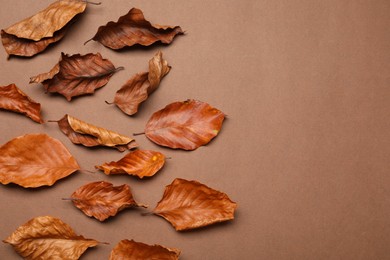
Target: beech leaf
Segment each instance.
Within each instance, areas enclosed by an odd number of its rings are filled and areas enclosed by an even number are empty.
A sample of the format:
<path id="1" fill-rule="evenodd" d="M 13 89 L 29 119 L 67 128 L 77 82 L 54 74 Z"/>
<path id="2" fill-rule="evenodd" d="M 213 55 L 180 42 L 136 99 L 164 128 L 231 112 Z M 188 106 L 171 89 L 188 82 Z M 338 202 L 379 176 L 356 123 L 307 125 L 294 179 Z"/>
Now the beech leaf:
<path id="1" fill-rule="evenodd" d="M 163 197 L 158 203 L 153 213 L 164 218 L 173 225 L 176 230 L 179 231 L 198 228 L 220 222 L 234 219 L 234 212 L 237 206 L 235 202 L 231 201 L 226 194 L 208 187 L 207 186 L 196 181 L 190 181 L 177 178 L 171 184 L 166 187 Z"/>
<path id="2" fill-rule="evenodd" d="M 61 259 L 74 260 L 79 259 L 82 254 L 90 247 L 94 247 L 100 243 L 93 239 L 87 239 L 80 235 L 77 235 L 70 226 L 58 219 L 51 216 L 41 216 L 32 219 L 18 228 L 6 239 L 2 241 L 12 245 L 17 253 L 25 259 L 31 260 L 40 259 Z"/>
<path id="3" fill-rule="evenodd" d="M 162 153 L 154 151 L 148 150 L 137 150 L 126 154 L 123 158 L 116 162 L 106 163 L 100 166 L 95 166 L 95 168 L 102 170 L 106 175 L 115 174 L 126 174 L 133 175 L 137 176 L 142 179 L 144 177 L 150 177 L 157 173 L 163 166 L 165 162 L 165 157 Z"/>
<path id="4" fill-rule="evenodd" d="M 42 123 L 44 122 L 41 116 L 41 105 L 33 100 L 29 97 L 21 90 L 14 84 L 11 84 L 7 86 L 0 86 L 0 108 L 12 111 L 23 114 L 30 118 L 34 121 L 38 123 Z"/>
<path id="5" fill-rule="evenodd" d="M 134 200 L 129 186 L 125 184 L 120 186 L 115 186 L 108 182 L 100 181 L 87 184 L 79 188 L 71 195 L 71 199 L 74 205 L 85 213 L 87 216 L 96 218 L 100 221 L 104 221 L 111 216 L 115 216 L 120 211 L 126 208 L 133 207 L 146 207 L 145 205 L 139 204 Z"/>
<path id="6" fill-rule="evenodd" d="M 109 260 L 122 260 L 124 259 L 129 260 L 152 259 L 175 260 L 179 259 L 180 250 L 175 248 L 169 248 L 159 245 L 148 245 L 140 242 L 136 242 L 133 240 L 127 240 L 127 239 L 119 242 L 112 251 Z"/>
<path id="7" fill-rule="evenodd" d="M 208 104 L 197 100 L 189 100 L 182 102 L 175 102 L 168 105 L 164 108 L 154 113 L 146 124 L 145 131 L 145 135 L 152 141 L 159 145 L 169 147 L 175 149 L 194 150 L 201 146 L 210 142 L 219 132 L 222 126 L 223 121 L 225 117 L 224 113 L 217 109 L 212 107 Z"/>
<path id="8" fill-rule="evenodd" d="M 144 16 L 141 10 L 133 7 L 127 14 L 119 18 L 118 22 L 109 22 L 104 26 L 100 26 L 96 34 L 91 40 L 97 41 L 107 47 L 115 50 L 123 48 L 127 46 L 132 46 L 136 44 L 147 46 L 159 41 L 165 44 L 171 43 L 176 35 L 184 34 L 182 30 L 179 26 L 170 26 L 152 25 L 149 21 L 145 20 Z"/>
<path id="9" fill-rule="evenodd" d="M 28 134 L 13 139 L 7 143 L 0 147 L 0 183 L 5 184 L 14 183 L 26 188 L 33 188 L 47 185 L 52 186 L 56 181 L 65 177 L 80 169 L 79 165 L 63 144 L 59 141 L 45 134 Z"/>
<path id="10" fill-rule="evenodd" d="M 81 144 L 87 147 L 102 146 L 112 147 L 122 152 L 128 149 L 132 149 L 137 147 L 135 140 L 129 137 L 125 136 L 113 131 L 108 130 L 104 128 L 92 125 L 76 118 L 66 114 L 61 120 L 57 121 L 60 129 L 73 143 L 77 144 Z"/>

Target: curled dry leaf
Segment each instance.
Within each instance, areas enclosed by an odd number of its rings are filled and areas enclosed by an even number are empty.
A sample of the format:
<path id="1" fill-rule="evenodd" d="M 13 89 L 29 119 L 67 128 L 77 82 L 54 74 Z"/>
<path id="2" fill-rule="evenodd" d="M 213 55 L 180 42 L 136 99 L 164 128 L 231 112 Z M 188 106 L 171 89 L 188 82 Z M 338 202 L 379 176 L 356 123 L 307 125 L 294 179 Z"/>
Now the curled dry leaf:
<path id="1" fill-rule="evenodd" d="M 132 46 L 136 44 L 147 46 L 159 41 L 165 44 L 171 43 L 176 35 L 184 34 L 182 30 L 179 26 L 169 26 L 153 25 L 144 18 L 142 11 L 136 8 L 132 8 L 127 14 L 119 18 L 118 22 L 110 22 L 103 26 L 99 27 L 97 32 L 91 40 L 97 41 L 109 48 L 117 50 L 128 46 Z"/>
<path id="2" fill-rule="evenodd" d="M 100 166 L 94 166 L 98 169 L 102 170 L 106 175 L 115 174 L 126 174 L 133 175 L 137 176 L 142 179 L 144 177 L 150 177 L 157 173 L 163 166 L 165 162 L 165 157 L 162 153 L 154 151 L 146 150 L 137 150 L 126 154 L 123 158 L 116 162 L 105 163 Z"/>
<path id="3" fill-rule="evenodd" d="M 175 102 L 168 105 L 165 108 L 154 113 L 146 124 L 145 131 L 146 136 L 152 141 L 159 145 L 176 149 L 193 150 L 211 141 L 219 132 L 222 126 L 223 121 L 225 117 L 224 113 L 217 109 L 212 107 L 208 104 L 197 100 L 189 100 L 182 102 Z"/>
<path id="4" fill-rule="evenodd" d="M 108 59 L 103 59 L 100 53 L 95 54 L 89 53 L 85 55 L 76 54 L 71 56 L 62 53 L 61 59 L 58 64 L 53 67 L 50 72 L 41 74 L 30 78 L 30 83 L 42 83 L 46 91 L 52 93 L 58 93 L 66 97 L 67 101 L 71 101 L 72 97 L 94 93 L 95 89 L 101 88 L 106 85 L 114 73 L 123 68 L 122 67 L 116 68 L 114 66 Z"/>
<path id="5" fill-rule="evenodd" d="M 136 203 L 133 197 L 129 186 L 125 184 L 120 186 L 115 186 L 108 182 L 100 181 L 87 184 L 79 188 L 71 195 L 71 199 L 74 205 L 85 213 L 87 216 L 96 218 L 100 221 L 103 221 L 109 217 L 114 216 L 120 211 L 126 208 L 133 207 L 147 207 L 143 205 Z"/>
<path id="6" fill-rule="evenodd" d="M 94 247 L 100 243 L 93 239 L 87 239 L 80 235 L 77 235 L 70 226 L 58 219 L 51 216 L 41 216 L 32 219 L 18 228 L 6 239 L 3 242 L 10 244 L 14 247 L 15 251 L 25 259 L 61 259 L 74 260 L 79 259 L 82 254 L 90 247 Z"/>
<path id="7" fill-rule="evenodd" d="M 80 120 L 74 117 L 67 115 L 65 115 L 61 120 L 57 121 L 60 129 L 73 143 L 77 144 L 81 144 L 88 147 L 100 146 L 104 146 L 111 147 L 115 148 L 122 152 L 128 149 L 132 149 L 138 147 L 134 139 L 106 129 L 101 127 L 98 127 Z"/>
<path id="8" fill-rule="evenodd" d="M 132 240 L 127 240 L 127 239 L 119 242 L 112 251 L 109 260 L 121 260 L 125 259 L 130 260 L 151 259 L 174 260 L 179 260 L 180 250 L 175 248 L 169 248 L 159 245 L 149 245 L 139 242 Z"/>
<path id="9" fill-rule="evenodd" d="M 79 165 L 63 144 L 59 141 L 45 134 L 28 134 L 13 139 L 7 143 L 0 147 L 0 182 L 3 184 L 14 183 L 26 188 L 33 188 L 47 185 L 52 186 L 56 181 L 65 177 L 80 169 Z"/>
<path id="10" fill-rule="evenodd" d="M 196 181 L 189 181 L 177 178 L 171 184 L 166 187 L 163 197 L 158 203 L 153 213 L 164 218 L 172 224 L 177 231 L 192 229 L 209 225 L 215 223 L 234 219 L 234 212 L 237 206 L 235 202 L 231 201 L 226 194 L 208 187 L 207 186 Z"/>
<path id="11" fill-rule="evenodd" d="M 41 116 L 41 105 L 33 100 L 29 97 L 21 90 L 14 84 L 11 84 L 7 86 L 0 86 L 0 108 L 12 111 L 26 115 L 34 121 L 38 123 L 42 123 L 44 122 Z"/>

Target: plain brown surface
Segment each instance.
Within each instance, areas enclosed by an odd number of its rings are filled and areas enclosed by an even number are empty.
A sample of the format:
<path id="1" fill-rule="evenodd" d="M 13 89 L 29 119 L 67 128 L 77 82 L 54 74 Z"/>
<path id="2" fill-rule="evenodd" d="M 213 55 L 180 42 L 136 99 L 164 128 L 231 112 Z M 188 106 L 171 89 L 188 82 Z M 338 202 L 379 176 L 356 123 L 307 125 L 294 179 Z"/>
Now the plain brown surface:
<path id="1" fill-rule="evenodd" d="M 110 0 L 99 6 L 89 5 L 88 9 L 63 40 L 45 52 L 31 59 L 13 58 L 7 61 L 5 50 L 0 49 L 1 85 L 14 83 L 42 105 L 44 120 L 59 119 L 66 113 L 91 123 L 128 135 L 142 131 L 150 115 L 171 102 L 193 98 L 207 102 L 229 115 L 219 136 L 208 145 L 192 152 L 176 151 L 156 146 L 143 136 L 135 138 L 142 148 L 160 151 L 172 158 L 158 175 L 145 181 L 129 176 L 107 177 L 101 171 L 94 174 L 81 172 L 60 181 L 50 188 L 24 189 L 14 185 L 0 186 L 0 238 L 4 239 L 19 226 L 35 216 L 50 215 L 60 218 L 86 237 L 109 243 L 87 251 L 82 259 L 107 259 L 112 248 L 122 239 L 131 239 L 150 244 L 159 244 L 182 249 L 182 260 L 205 259 L 388 259 L 390 254 L 390 159 L 390 0 L 327 0 L 323 1 L 301 0 L 228 0 L 204 1 L 156 0 L 140 1 Z M 226 193 L 239 205 L 234 221 L 195 231 L 178 233 L 162 217 L 141 215 L 139 210 L 129 209 L 103 223 L 87 217 L 69 202 L 61 199 L 88 182 L 106 180 L 118 185 L 126 183 L 131 185 L 136 201 L 150 205 L 152 210 L 162 196 L 164 187 L 177 177 L 197 180 Z M 127 68 L 114 75 L 109 83 L 93 95 L 81 97 L 68 102 L 62 96 L 45 94 L 41 85 L 28 85 L 29 77 L 49 70 L 58 61 L 61 51 L 69 54 L 99 52 L 115 64 Z M 186 34 L 177 38 L 172 45 L 130 49 L 118 52 L 110 50 L 95 42 L 83 43 L 93 36 L 99 26 L 124 14 L 132 7 L 139 7 L 153 24 L 181 25 Z M 128 117 L 114 106 L 105 105 L 104 100 L 112 101 L 115 93 L 133 74 L 147 70 L 148 60 L 160 49 L 172 67 L 159 88 L 142 107 L 136 116 Z M 0 110 L 1 129 L 0 142 L 4 143 L 17 136 L 29 133 L 46 133 L 62 141 L 84 169 L 93 170 L 95 165 L 121 158 L 124 154 L 112 149 L 90 149 L 72 144 L 53 123 L 38 124 L 21 115 Z M 0 27 L 4 28 L 41 10 L 51 2 L 15 0 L 1 1 Z M 0 243 L 0 259 L 20 259 L 9 244 Z"/>

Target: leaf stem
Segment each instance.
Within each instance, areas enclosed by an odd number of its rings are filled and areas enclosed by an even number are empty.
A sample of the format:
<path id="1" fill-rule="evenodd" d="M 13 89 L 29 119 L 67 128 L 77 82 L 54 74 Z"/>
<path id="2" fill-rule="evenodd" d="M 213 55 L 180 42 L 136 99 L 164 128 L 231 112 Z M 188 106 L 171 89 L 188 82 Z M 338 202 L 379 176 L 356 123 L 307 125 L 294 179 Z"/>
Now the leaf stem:
<path id="1" fill-rule="evenodd" d="M 146 132 L 143 132 L 139 133 L 133 133 L 133 136 L 144 135 L 145 133 Z"/>
<path id="2" fill-rule="evenodd" d="M 91 2 L 86 0 L 85 2 L 88 4 L 96 5 L 100 5 L 103 3 L 99 2 Z"/>
<path id="3" fill-rule="evenodd" d="M 84 45 L 85 45 L 89 42 L 93 40 L 93 38 L 90 39 L 85 42 L 84 41 Z"/>
<path id="4" fill-rule="evenodd" d="M 111 102 L 105 101 L 106 104 L 111 105 L 115 103 L 113 102 Z"/>

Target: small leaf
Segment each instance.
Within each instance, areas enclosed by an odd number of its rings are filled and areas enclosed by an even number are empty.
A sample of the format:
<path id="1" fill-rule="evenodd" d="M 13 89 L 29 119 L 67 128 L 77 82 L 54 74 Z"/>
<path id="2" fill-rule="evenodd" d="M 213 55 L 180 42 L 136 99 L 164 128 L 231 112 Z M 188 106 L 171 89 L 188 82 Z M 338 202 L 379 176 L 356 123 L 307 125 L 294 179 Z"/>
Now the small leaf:
<path id="1" fill-rule="evenodd" d="M 63 144 L 59 141 L 44 134 L 28 134 L 13 139 L 7 143 L 0 147 L 0 183 L 5 184 L 14 183 L 26 188 L 33 188 L 47 185 L 51 186 L 58 180 L 67 176 L 80 169 L 79 165 Z"/>
<path id="2" fill-rule="evenodd" d="M 230 220 L 234 219 L 234 212 L 237 206 L 236 202 L 232 202 L 226 194 L 208 187 L 207 186 L 196 181 L 189 181 L 177 178 L 171 184 L 166 187 L 163 197 L 158 203 L 153 213 L 164 218 L 172 224 L 177 231 L 192 229 L 210 225 L 214 223 Z"/>
<path id="3" fill-rule="evenodd" d="M 114 187 L 112 183 L 101 181 L 87 184 L 79 188 L 71 195 L 71 199 L 74 205 L 85 213 L 87 216 L 96 218 L 100 221 L 103 221 L 109 217 L 114 216 L 120 211 L 126 208 L 133 207 L 147 207 L 143 205 L 136 203 L 131 193 L 130 187 L 126 184 Z"/>
<path id="4" fill-rule="evenodd" d="M 148 245 L 140 242 L 136 242 L 133 240 L 127 240 L 127 239 L 119 242 L 112 251 L 109 260 L 121 260 L 125 259 L 127 260 L 156 259 L 171 260 L 175 260 L 179 259 L 180 250 L 173 248 L 169 248 L 159 245 Z"/>
<path id="5" fill-rule="evenodd" d="M 12 111 L 23 114 L 30 118 L 34 121 L 38 123 L 43 123 L 43 120 L 41 116 L 41 105 L 33 100 L 29 97 L 21 90 L 14 84 L 11 84 L 7 86 L 0 86 L 0 108 Z"/>
<path id="6" fill-rule="evenodd" d="M 152 141 L 159 145 L 169 147 L 175 149 L 194 150 L 201 146 L 210 142 L 220 131 L 225 116 L 222 112 L 206 103 L 194 100 L 189 100 L 182 102 L 175 102 L 168 105 L 163 109 L 154 113 L 146 124 L 145 131 L 146 136 Z"/>
<path id="7" fill-rule="evenodd" d="M 163 166 L 165 162 L 165 156 L 161 153 L 153 151 L 147 150 L 138 150 L 129 153 L 124 157 L 116 162 L 106 163 L 100 166 L 95 166 L 96 168 L 104 171 L 104 173 L 108 175 L 113 174 L 127 174 L 137 176 L 142 179 L 144 177 L 151 177 L 160 170 Z"/>
<path id="8" fill-rule="evenodd" d="M 90 247 L 94 247 L 100 243 L 98 241 L 91 239 L 87 239 L 75 233 L 70 226 L 60 220 L 60 219 L 49 216 L 43 216 L 32 219 L 18 228 L 6 239 L 2 242 L 12 245 L 17 253 L 25 259 L 33 260 L 34 259 L 61 259 L 74 260 L 79 259 L 82 254 Z"/>

